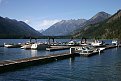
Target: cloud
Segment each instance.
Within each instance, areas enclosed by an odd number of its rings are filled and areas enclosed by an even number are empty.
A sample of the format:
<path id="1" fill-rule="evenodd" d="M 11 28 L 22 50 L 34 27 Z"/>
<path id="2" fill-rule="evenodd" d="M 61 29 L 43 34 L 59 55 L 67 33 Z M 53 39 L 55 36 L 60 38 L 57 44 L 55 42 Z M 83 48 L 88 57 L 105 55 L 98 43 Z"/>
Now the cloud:
<path id="1" fill-rule="evenodd" d="M 25 20 L 24 22 L 28 24 L 32 21 L 29 20 Z"/>
<path id="2" fill-rule="evenodd" d="M 50 19 L 38 20 L 26 19 L 27 20 L 23 21 L 32 27 L 37 30 L 42 30 L 43 29 L 44 30 L 48 28 L 54 24 L 62 20 L 56 19 Z"/>
<path id="3" fill-rule="evenodd" d="M 42 29 L 46 29 L 56 23 L 60 21 L 61 20 L 55 19 L 53 20 L 42 20 L 39 24 L 39 28 Z"/>

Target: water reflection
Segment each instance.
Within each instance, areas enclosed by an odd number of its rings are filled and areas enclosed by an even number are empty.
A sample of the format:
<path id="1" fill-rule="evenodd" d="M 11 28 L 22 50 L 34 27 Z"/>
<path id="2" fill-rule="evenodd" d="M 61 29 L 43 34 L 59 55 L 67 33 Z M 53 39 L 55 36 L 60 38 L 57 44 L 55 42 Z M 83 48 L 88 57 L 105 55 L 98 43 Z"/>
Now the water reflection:
<path id="1" fill-rule="evenodd" d="M 49 54 L 49 51 L 45 51 L 45 56 Z"/>
<path id="2" fill-rule="evenodd" d="M 74 63 L 75 59 L 75 57 L 71 58 L 69 58 L 69 64 L 70 66 Z"/>
<path id="3" fill-rule="evenodd" d="M 69 58 L 69 65 L 70 71 L 74 65 L 75 60 L 75 56 L 74 58 Z"/>
<path id="4" fill-rule="evenodd" d="M 116 50 L 115 48 L 113 49 L 106 50 L 100 55 L 95 55 L 91 57 L 79 57 L 71 58 L 55 62 L 46 64 L 39 66 L 33 66 L 29 68 L 29 67 L 25 69 L 18 70 L 14 72 L 10 72 L 2 74 L 0 74 L 0 81 L 14 81 L 18 80 L 27 81 L 42 81 L 40 80 L 47 81 L 54 81 L 52 80 L 59 81 L 93 81 L 120 81 L 121 79 L 121 48 L 117 48 Z M 37 55 L 48 54 L 49 52 L 49 51 L 42 51 L 20 50 L 23 51 L 30 53 L 33 53 L 29 55 L 33 55 L 34 57 L 37 53 Z M 58 52 L 54 52 L 56 54 Z M 18 51 L 17 48 L 16 51 Z M 54 53 L 52 52 L 50 52 L 50 53 Z"/>
<path id="5" fill-rule="evenodd" d="M 4 54 L 4 48 L 3 50 L 0 46 L 0 54 Z"/>
<path id="6" fill-rule="evenodd" d="M 37 56 L 37 50 L 31 50 L 31 56 L 33 57 Z"/>

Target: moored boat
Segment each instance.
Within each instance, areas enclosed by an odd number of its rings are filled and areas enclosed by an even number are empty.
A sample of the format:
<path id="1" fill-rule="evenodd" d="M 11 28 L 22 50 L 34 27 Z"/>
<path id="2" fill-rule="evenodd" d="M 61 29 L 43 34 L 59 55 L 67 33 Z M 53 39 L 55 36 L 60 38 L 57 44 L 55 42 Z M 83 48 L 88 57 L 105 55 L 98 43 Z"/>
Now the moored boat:
<path id="1" fill-rule="evenodd" d="M 112 40 L 112 44 L 116 46 L 119 46 L 120 44 L 119 40 Z"/>
<path id="2" fill-rule="evenodd" d="M 105 50 L 105 48 L 98 48 L 99 53 Z"/>
<path id="3" fill-rule="evenodd" d="M 77 45 L 76 41 L 70 41 L 70 43 L 69 41 L 67 45 L 72 46 Z"/>
<path id="4" fill-rule="evenodd" d="M 31 45 L 31 49 L 40 50 L 45 50 L 49 45 L 48 44 L 40 43 L 35 43 Z"/>
<path id="5" fill-rule="evenodd" d="M 94 49 L 87 47 L 81 47 L 79 55 L 80 54 L 88 54 L 93 53 Z"/>
<path id="6" fill-rule="evenodd" d="M 4 47 L 9 48 L 17 48 L 21 47 L 21 43 L 15 44 L 8 44 L 4 43 Z"/>
<path id="7" fill-rule="evenodd" d="M 84 47 L 80 47 L 79 51 L 80 49 L 80 53 L 79 54 L 89 55 L 93 53 L 98 53 L 99 51 L 99 53 L 103 51 L 104 50 L 106 49 L 104 48 L 95 48 L 91 46 L 86 46 Z"/>
<path id="8" fill-rule="evenodd" d="M 32 44 L 26 44 L 22 46 L 21 49 L 31 49 Z"/>
<path id="9" fill-rule="evenodd" d="M 103 42 L 98 40 L 95 40 L 95 41 L 91 43 L 91 45 L 97 47 L 98 46 L 102 46 L 103 44 Z"/>

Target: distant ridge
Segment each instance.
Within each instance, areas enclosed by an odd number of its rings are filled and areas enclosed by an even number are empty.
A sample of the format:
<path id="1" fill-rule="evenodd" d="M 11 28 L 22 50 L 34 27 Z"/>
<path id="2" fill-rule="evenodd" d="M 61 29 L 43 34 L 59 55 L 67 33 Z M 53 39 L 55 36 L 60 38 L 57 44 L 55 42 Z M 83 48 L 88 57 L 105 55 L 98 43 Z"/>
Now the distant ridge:
<path id="1" fill-rule="evenodd" d="M 95 38 L 110 39 L 121 39 L 121 10 L 118 10 L 117 12 L 106 20 L 102 22 L 94 24 L 87 26 L 89 27 L 85 29 L 81 29 L 78 33 L 77 31 L 74 35 L 73 33 L 73 37 L 78 38 L 82 37 L 91 38 Z"/>
<path id="2" fill-rule="evenodd" d="M 58 22 L 50 27 L 46 30 L 43 32 L 41 33 L 48 36 L 63 36 L 71 34 L 76 31 L 80 30 L 82 28 L 91 24 L 93 24 L 101 22 L 109 18 L 111 15 L 105 12 L 100 12 L 98 13 L 92 17 L 92 18 L 88 20 L 84 19 L 72 20 L 74 19 L 68 20 L 63 20 L 59 22 Z"/>
<path id="3" fill-rule="evenodd" d="M 29 37 L 38 37 L 42 35 L 42 34 L 37 31 L 24 22 L 22 21 L 18 21 L 14 19 L 12 19 L 0 17 L 0 38 L 12 38 L 16 37 L 14 38 L 23 37 L 23 38 L 26 37 L 24 38 Z"/>
<path id="4" fill-rule="evenodd" d="M 116 20 L 121 17 L 121 9 L 119 10 L 111 17 L 110 18 L 107 22 L 108 23 L 112 22 L 112 21 Z"/>
<path id="5" fill-rule="evenodd" d="M 59 22 L 58 22 L 50 27 L 46 30 L 43 32 L 42 33 L 43 35 L 52 36 L 62 36 L 67 35 L 74 30 L 75 30 L 83 26 L 83 23 L 87 21 L 84 19 L 80 19 L 76 20 L 72 19 L 70 20 L 63 20 Z"/>
<path id="6" fill-rule="evenodd" d="M 86 25 L 98 23 L 107 19 L 110 17 L 111 17 L 111 15 L 103 11 L 101 12 L 99 12 L 86 22 L 88 24 Z"/>

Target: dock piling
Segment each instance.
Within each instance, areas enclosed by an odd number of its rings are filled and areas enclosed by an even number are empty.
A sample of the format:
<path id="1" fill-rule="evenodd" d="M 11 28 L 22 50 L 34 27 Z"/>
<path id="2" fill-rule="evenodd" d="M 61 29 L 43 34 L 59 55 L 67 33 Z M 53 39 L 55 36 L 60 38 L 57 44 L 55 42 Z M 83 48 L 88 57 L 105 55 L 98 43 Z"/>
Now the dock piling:
<path id="1" fill-rule="evenodd" d="M 70 54 L 74 54 L 75 52 L 75 48 L 70 48 Z"/>

